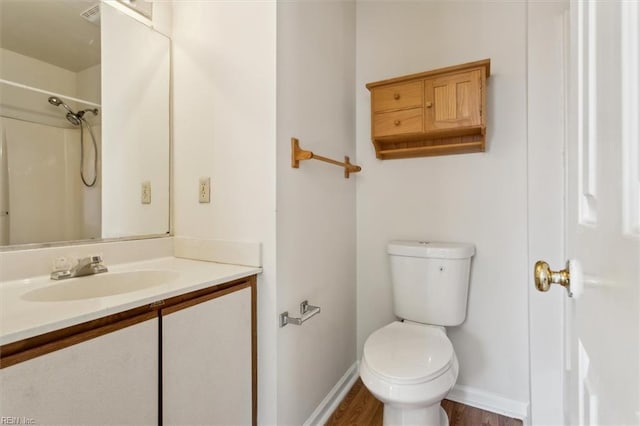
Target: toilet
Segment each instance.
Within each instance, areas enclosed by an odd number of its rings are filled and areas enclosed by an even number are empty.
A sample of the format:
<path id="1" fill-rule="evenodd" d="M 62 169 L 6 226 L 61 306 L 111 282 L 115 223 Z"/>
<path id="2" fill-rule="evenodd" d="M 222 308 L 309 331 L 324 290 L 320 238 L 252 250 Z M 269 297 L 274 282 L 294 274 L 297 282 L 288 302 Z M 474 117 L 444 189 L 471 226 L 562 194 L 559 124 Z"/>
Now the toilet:
<path id="1" fill-rule="evenodd" d="M 374 396 L 384 404 L 383 425 L 413 425 L 448 426 L 448 417 L 439 404 L 456 383 L 459 367 L 455 352 L 444 327 L 458 325 L 465 321 L 471 258 L 475 253 L 475 248 L 472 244 L 416 241 L 392 241 L 386 246 L 390 261 L 394 312 L 399 319 L 373 332 L 365 342 L 360 367 L 360 376 L 364 384 Z"/>

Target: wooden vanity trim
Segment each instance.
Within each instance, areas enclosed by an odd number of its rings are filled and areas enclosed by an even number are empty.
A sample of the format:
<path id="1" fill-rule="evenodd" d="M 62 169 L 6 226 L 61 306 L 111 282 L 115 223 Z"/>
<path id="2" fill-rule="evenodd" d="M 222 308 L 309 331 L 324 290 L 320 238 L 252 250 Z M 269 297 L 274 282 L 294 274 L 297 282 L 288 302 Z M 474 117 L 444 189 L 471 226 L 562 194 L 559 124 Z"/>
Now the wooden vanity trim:
<path id="1" fill-rule="evenodd" d="M 89 321 L 0 346 L 0 369 L 4 368 L 83 342 L 159 316 L 160 310 L 208 295 L 220 294 L 214 297 L 218 297 L 233 291 L 238 287 L 244 288 L 250 286 L 255 289 L 256 283 L 256 275 L 243 278 L 193 291 L 166 299 L 161 299 L 145 305 Z M 255 296 L 252 300 L 252 310 L 255 310 Z M 256 324 L 252 324 L 255 333 Z"/>
<path id="2" fill-rule="evenodd" d="M 250 287 L 252 283 L 248 282 L 242 282 L 231 287 L 226 288 L 212 293 L 208 292 L 203 295 L 198 295 L 168 306 L 164 305 L 160 306 L 161 316 L 165 316 L 190 307 L 209 301 L 246 288 Z"/>
<path id="3" fill-rule="evenodd" d="M 75 331 L 71 334 L 67 334 L 67 330 L 77 327 L 75 326 L 5 345 L 0 348 L 0 368 L 4 368 L 53 352 L 90 340 L 157 317 L 157 312 L 146 312 L 144 314 L 117 320 L 113 322 L 106 321 L 106 325 L 101 325 L 108 317 L 102 318 L 92 322 L 93 328 L 82 331 Z M 78 329 L 82 330 L 85 327 L 79 327 Z"/>
<path id="4" fill-rule="evenodd" d="M 252 426 L 257 426 L 258 402 L 258 364 L 257 360 L 258 356 L 257 349 L 258 349 L 257 342 L 257 277 L 254 275 L 249 278 L 251 285 L 251 299 L 252 301 L 251 306 L 252 350 L 251 359 L 252 357 Z"/>

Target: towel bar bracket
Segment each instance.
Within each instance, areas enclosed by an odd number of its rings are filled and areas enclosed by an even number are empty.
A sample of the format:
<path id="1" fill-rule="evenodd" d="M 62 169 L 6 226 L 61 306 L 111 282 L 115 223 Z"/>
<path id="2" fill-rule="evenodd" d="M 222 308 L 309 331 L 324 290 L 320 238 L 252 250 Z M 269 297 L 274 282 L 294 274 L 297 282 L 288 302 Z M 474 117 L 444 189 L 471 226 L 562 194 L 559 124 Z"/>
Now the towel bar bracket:
<path id="1" fill-rule="evenodd" d="M 282 328 L 288 324 L 301 325 L 306 321 L 320 312 L 320 307 L 316 306 L 309 305 L 308 301 L 306 300 L 300 303 L 300 310 L 301 318 L 289 317 L 288 310 L 280 314 L 280 319 L 279 326 Z"/>

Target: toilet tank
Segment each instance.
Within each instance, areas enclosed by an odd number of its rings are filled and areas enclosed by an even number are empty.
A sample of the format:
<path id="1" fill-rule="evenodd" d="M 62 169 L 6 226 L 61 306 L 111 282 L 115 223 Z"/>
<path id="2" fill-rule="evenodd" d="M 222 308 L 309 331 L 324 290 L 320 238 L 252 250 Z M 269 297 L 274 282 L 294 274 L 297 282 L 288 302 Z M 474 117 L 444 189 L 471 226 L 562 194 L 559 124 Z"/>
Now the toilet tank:
<path id="1" fill-rule="evenodd" d="M 395 315 L 403 319 L 428 324 L 444 326 L 453 326 L 461 324 L 466 317 L 471 257 L 475 254 L 475 248 L 472 244 L 417 241 L 393 241 L 388 244 L 387 250 L 390 260 L 394 310 Z"/>

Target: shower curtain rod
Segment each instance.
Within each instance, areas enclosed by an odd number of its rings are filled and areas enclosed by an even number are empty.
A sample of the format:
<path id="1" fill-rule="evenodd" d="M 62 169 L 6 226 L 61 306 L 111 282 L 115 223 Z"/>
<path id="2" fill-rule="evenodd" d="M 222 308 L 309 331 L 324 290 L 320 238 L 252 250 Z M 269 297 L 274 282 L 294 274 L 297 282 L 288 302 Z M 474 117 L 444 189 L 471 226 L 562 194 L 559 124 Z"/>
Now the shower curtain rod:
<path id="1" fill-rule="evenodd" d="M 96 103 L 81 99 L 72 97 L 62 94 L 41 89 L 23 84 L 4 79 L 0 79 L 0 83 L 19 88 L 28 90 L 34 92 L 44 94 L 48 96 L 53 96 L 65 99 L 65 100 L 70 101 L 78 102 L 88 106 L 101 107 L 101 105 Z"/>

